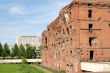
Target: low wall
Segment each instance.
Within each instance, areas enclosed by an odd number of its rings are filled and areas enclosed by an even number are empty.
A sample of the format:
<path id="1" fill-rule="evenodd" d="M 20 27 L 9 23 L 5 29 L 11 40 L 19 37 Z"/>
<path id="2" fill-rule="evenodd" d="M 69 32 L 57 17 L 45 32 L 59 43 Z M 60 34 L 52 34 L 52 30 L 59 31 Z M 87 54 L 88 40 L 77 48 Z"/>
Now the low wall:
<path id="1" fill-rule="evenodd" d="M 0 60 L 0 64 L 7 63 L 21 63 L 23 61 L 20 59 L 6 59 L 4 60 Z M 41 59 L 27 59 L 26 58 L 27 62 L 32 63 L 41 62 Z"/>

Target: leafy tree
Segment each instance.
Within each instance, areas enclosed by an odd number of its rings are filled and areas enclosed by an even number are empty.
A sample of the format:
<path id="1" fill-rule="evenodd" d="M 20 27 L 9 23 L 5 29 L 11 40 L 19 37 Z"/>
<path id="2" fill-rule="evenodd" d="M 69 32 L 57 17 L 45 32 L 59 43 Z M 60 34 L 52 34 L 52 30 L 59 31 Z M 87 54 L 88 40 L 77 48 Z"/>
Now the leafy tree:
<path id="1" fill-rule="evenodd" d="M 12 58 L 15 57 L 14 52 L 13 54 L 13 49 L 15 48 L 11 48 L 12 52 L 10 52 L 10 55 Z"/>
<path id="2" fill-rule="evenodd" d="M 10 56 L 10 52 L 9 47 L 7 43 L 5 43 L 4 46 L 2 53 L 2 55 L 3 57 Z"/>
<path id="3" fill-rule="evenodd" d="M 41 52 L 42 46 L 40 46 L 36 48 L 36 58 L 41 58 Z"/>
<path id="4" fill-rule="evenodd" d="M 36 47 L 32 47 L 31 45 L 27 44 L 26 47 L 26 58 L 36 58 Z"/>
<path id="5" fill-rule="evenodd" d="M 36 47 L 32 47 L 32 58 L 36 58 L 37 54 L 36 53 Z"/>
<path id="6" fill-rule="evenodd" d="M 23 45 L 21 44 L 19 48 L 20 50 L 20 56 L 26 57 L 26 51 Z"/>
<path id="7" fill-rule="evenodd" d="M 0 58 L 2 56 L 3 48 L 2 49 L 2 44 L 0 42 Z"/>
<path id="8" fill-rule="evenodd" d="M 13 57 L 18 56 L 19 58 L 19 50 L 20 52 L 18 45 L 16 44 L 14 44 L 14 47 L 12 49 L 12 55 Z"/>
<path id="9" fill-rule="evenodd" d="M 27 59 L 32 58 L 32 46 L 31 46 L 28 44 L 26 44 L 26 58 L 29 58 Z"/>

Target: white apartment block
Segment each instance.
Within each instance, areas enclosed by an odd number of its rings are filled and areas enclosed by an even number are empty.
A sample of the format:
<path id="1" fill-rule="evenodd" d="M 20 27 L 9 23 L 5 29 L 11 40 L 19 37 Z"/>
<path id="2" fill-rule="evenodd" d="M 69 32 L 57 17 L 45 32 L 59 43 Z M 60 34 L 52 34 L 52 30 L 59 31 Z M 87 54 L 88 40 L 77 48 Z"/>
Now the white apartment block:
<path id="1" fill-rule="evenodd" d="M 17 36 L 16 43 L 19 45 L 23 44 L 24 45 L 29 44 L 33 46 L 37 46 L 37 47 L 41 45 L 41 38 L 36 36 L 19 36 L 18 38 Z"/>

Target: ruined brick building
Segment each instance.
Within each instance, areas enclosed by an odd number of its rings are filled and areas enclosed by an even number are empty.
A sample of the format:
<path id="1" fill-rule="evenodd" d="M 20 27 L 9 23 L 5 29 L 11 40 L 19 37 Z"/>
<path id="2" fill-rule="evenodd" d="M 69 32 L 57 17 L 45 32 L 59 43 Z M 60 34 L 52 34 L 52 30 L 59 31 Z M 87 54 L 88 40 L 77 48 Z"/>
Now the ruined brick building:
<path id="1" fill-rule="evenodd" d="M 110 0 L 73 0 L 70 4 L 63 8 L 60 12 L 58 18 L 55 19 L 52 23 L 48 25 L 47 30 L 45 30 L 42 34 L 42 64 L 49 67 L 54 68 L 52 69 L 64 70 L 68 73 L 71 73 L 81 71 L 80 68 L 80 62 L 83 61 L 93 61 L 97 62 L 102 61 L 110 61 L 110 21 Z"/>

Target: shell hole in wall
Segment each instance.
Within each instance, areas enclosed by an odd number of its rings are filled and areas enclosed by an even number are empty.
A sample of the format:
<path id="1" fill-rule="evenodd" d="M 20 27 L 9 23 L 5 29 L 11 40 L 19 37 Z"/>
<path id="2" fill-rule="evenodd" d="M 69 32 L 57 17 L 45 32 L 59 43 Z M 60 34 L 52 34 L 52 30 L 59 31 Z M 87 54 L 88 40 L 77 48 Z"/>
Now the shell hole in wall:
<path id="1" fill-rule="evenodd" d="M 72 51 L 69 52 L 72 53 Z"/>
<path id="2" fill-rule="evenodd" d="M 72 26 L 69 27 L 72 28 Z"/>
<path id="3" fill-rule="evenodd" d="M 71 41 L 74 39 L 70 38 Z"/>
<path id="4" fill-rule="evenodd" d="M 68 13 L 71 15 L 71 12 Z"/>
<path id="5" fill-rule="evenodd" d="M 69 34 L 69 30 L 70 29 L 66 28 L 67 30 L 68 35 Z"/>

